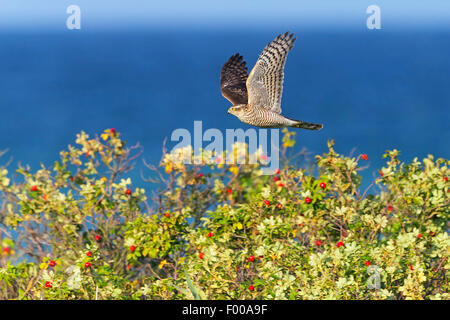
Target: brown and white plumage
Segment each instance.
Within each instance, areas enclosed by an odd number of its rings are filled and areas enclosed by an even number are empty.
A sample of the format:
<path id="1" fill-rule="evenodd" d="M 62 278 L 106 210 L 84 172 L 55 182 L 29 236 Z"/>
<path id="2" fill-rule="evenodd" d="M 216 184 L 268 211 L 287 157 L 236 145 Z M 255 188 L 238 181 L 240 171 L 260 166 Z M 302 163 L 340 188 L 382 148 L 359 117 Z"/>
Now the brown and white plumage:
<path id="1" fill-rule="evenodd" d="M 293 34 L 286 33 L 276 37 L 271 43 L 267 44 L 249 75 L 248 76 L 246 64 L 241 55 L 237 54 L 233 55 L 224 65 L 221 71 L 221 89 L 223 96 L 229 100 L 233 105 L 228 112 L 239 118 L 242 122 L 260 127 L 280 128 L 281 127 L 294 127 L 315 130 L 320 130 L 323 125 L 309 123 L 288 118 L 281 115 L 281 100 L 283 88 L 284 72 L 284 67 L 288 52 L 293 48 L 293 44 L 296 39 Z"/>
<path id="2" fill-rule="evenodd" d="M 241 55 L 238 53 L 229 58 L 222 68 L 221 73 L 221 89 L 223 96 L 229 100 L 233 105 L 242 104 L 247 104 L 248 100 L 246 84 L 246 81 L 248 77 L 248 70 L 246 66 L 246 63 Z"/>

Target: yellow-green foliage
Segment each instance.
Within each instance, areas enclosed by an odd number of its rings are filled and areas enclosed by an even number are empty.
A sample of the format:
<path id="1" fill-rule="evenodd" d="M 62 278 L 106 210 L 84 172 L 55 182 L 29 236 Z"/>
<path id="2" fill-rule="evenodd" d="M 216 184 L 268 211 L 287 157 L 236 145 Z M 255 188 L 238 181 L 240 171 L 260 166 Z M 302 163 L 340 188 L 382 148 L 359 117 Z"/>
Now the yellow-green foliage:
<path id="1" fill-rule="evenodd" d="M 396 149 L 383 155 L 388 160 L 369 190 L 362 190 L 360 173 L 367 157 L 350 158 L 338 154 L 329 141 L 329 153 L 316 157 L 314 165 L 302 169 L 285 159 L 279 173 L 262 176 L 258 165 L 226 165 L 222 159 L 228 155 L 204 154 L 204 165 L 188 165 L 176 161 L 180 154 L 165 154 L 159 168 L 148 166 L 160 191 L 148 200 L 144 189 L 134 187 L 127 174 L 134 167 L 132 162 L 138 155 L 138 148 L 126 148 L 118 132 L 111 128 L 94 139 L 83 132 L 77 136 L 77 146 L 68 146 L 52 169 L 44 167 L 34 172 L 20 166 L 17 177 L 0 166 L 0 193 L 2 197 L 0 216 L 0 299 L 333 299 L 448 299 L 449 245 L 448 225 L 449 205 L 449 161 L 429 156 L 421 162 L 415 159 L 409 164 L 400 163 Z M 293 132 L 284 131 L 282 156 L 295 144 Z M 245 146 L 237 145 L 234 153 L 246 155 Z M 185 149 L 189 157 L 193 150 Z"/>

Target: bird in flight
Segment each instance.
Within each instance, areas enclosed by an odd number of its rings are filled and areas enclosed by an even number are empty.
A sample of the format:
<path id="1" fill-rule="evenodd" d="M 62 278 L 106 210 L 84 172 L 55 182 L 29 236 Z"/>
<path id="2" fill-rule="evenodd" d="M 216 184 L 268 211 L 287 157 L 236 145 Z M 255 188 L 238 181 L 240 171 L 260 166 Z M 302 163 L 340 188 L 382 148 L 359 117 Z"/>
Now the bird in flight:
<path id="1" fill-rule="evenodd" d="M 222 95 L 234 105 L 228 109 L 228 113 L 235 115 L 238 119 L 245 123 L 259 127 L 266 128 L 275 128 L 292 127 L 313 130 L 319 130 L 323 127 L 322 124 L 315 124 L 284 117 L 281 113 L 281 100 L 283 87 L 284 69 L 285 63 L 289 50 L 292 49 L 295 39 L 293 34 L 288 32 L 277 36 L 271 43 L 267 44 L 249 75 L 244 58 L 238 53 L 230 57 L 228 61 L 222 66 L 220 83 Z"/>

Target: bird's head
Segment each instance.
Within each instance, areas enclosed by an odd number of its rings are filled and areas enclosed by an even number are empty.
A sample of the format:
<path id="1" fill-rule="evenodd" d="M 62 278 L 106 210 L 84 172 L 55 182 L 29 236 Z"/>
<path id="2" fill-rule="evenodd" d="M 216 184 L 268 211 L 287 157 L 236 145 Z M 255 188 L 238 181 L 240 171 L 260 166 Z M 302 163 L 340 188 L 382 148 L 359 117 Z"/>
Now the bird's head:
<path id="1" fill-rule="evenodd" d="M 234 105 L 228 109 L 228 113 L 232 114 L 239 117 L 239 113 L 240 114 L 244 111 L 245 111 L 246 106 L 245 104 L 242 104 L 238 105 Z"/>

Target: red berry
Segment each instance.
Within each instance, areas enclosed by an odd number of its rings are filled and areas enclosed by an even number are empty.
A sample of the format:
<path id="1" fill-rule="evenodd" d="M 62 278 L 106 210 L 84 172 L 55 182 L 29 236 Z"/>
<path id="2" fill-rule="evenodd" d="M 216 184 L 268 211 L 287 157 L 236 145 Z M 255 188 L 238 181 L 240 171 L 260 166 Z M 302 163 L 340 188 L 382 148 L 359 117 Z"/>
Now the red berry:
<path id="1" fill-rule="evenodd" d="M 86 255 L 89 257 L 92 257 L 92 252 L 88 251 L 87 253 L 86 251 Z"/>
<path id="2" fill-rule="evenodd" d="M 116 133 L 116 129 L 115 128 L 111 128 L 110 131 L 113 135 L 114 134 Z"/>
<path id="3" fill-rule="evenodd" d="M 90 262 L 86 262 L 85 264 L 85 268 L 87 268 L 91 267 L 91 263 Z"/>
<path id="4" fill-rule="evenodd" d="M 321 184 L 320 182 L 320 186 L 323 190 L 324 189 L 326 188 L 326 184 L 322 182 Z"/>
<path id="5" fill-rule="evenodd" d="M 8 247 L 4 247 L 3 250 L 5 253 L 9 253 L 10 252 L 10 248 Z"/>
<path id="6" fill-rule="evenodd" d="M 264 201 L 265 205 L 269 206 L 270 205 L 270 201 L 268 200 L 266 200 Z"/>
<path id="7" fill-rule="evenodd" d="M 230 188 L 228 188 L 227 191 L 228 194 L 231 194 L 232 193 L 232 189 Z"/>
<path id="8" fill-rule="evenodd" d="M 197 178 L 201 178 L 205 175 L 203 173 L 199 173 L 198 175 L 197 173 Z"/>
<path id="9" fill-rule="evenodd" d="M 170 213 L 167 212 L 163 215 L 167 218 L 171 217 L 170 216 Z"/>
<path id="10" fill-rule="evenodd" d="M 254 286 L 252 285 L 251 285 L 247 288 L 251 291 L 255 290 L 254 289 Z"/>
<path id="11" fill-rule="evenodd" d="M 47 281 L 46 283 L 45 281 L 45 288 L 52 288 L 52 286 L 51 282 Z"/>
<path id="12" fill-rule="evenodd" d="M 209 232 L 208 235 L 208 237 L 213 237 L 213 233 Z"/>
<path id="13" fill-rule="evenodd" d="M 56 264 L 57 263 L 53 260 L 52 259 L 49 263 L 50 268 L 51 267 L 54 267 Z"/>
<path id="14" fill-rule="evenodd" d="M 411 271 L 412 269 L 413 271 L 413 266 L 412 265 L 409 266 Z"/>
<path id="15" fill-rule="evenodd" d="M 337 243 L 337 247 L 340 247 L 344 245 L 342 241 L 340 241 Z"/>
<path id="16" fill-rule="evenodd" d="M 85 154 L 86 157 L 89 157 L 90 153 L 88 150 Z"/>
<path id="17" fill-rule="evenodd" d="M 202 252 L 199 253 L 199 258 L 202 259 L 204 258 L 204 253 Z"/>
<path id="18" fill-rule="evenodd" d="M 282 204 L 278 204 L 277 207 L 280 211 L 283 207 L 283 205 Z"/>
<path id="19" fill-rule="evenodd" d="M 366 266 L 370 266 L 371 264 L 371 262 L 370 261 L 366 261 L 365 264 Z"/>
<path id="20" fill-rule="evenodd" d="M 275 169 L 275 174 L 280 174 L 280 169 Z"/>
<path id="21" fill-rule="evenodd" d="M 280 177 L 276 176 L 274 178 L 273 176 L 273 181 L 276 182 L 280 180 Z"/>
<path id="22" fill-rule="evenodd" d="M 387 210 L 391 212 L 392 210 L 393 212 L 393 206 L 392 205 L 388 205 L 387 208 Z"/>
<path id="23" fill-rule="evenodd" d="M 127 189 L 125 193 L 128 195 L 131 195 L 132 193 L 131 189 Z"/>
<path id="24" fill-rule="evenodd" d="M 448 177 L 445 177 L 443 178 L 444 182 L 448 182 Z"/>
<path id="25" fill-rule="evenodd" d="M 305 203 L 310 204 L 312 200 L 308 197 L 307 197 L 304 199 Z"/>
<path id="26" fill-rule="evenodd" d="M 322 243 L 322 241 L 320 240 L 318 240 L 315 242 L 316 246 L 320 246 Z"/>
<path id="27" fill-rule="evenodd" d="M 380 170 L 378 170 L 379 173 L 382 178 L 384 175 L 382 171 Z"/>
<path id="28" fill-rule="evenodd" d="M 132 252 L 134 252 L 136 248 L 133 244 L 132 246 L 129 247 L 129 250 Z"/>
<path id="29" fill-rule="evenodd" d="M 37 186 L 33 185 L 34 186 L 31 186 L 30 190 L 33 192 L 37 191 Z"/>
<path id="30" fill-rule="evenodd" d="M 368 158 L 367 154 L 364 154 L 360 157 L 364 160 L 368 160 Z"/>
<path id="31" fill-rule="evenodd" d="M 251 263 L 252 262 L 256 259 L 255 258 L 252 254 L 251 257 L 250 255 L 248 259 Z"/>
<path id="32" fill-rule="evenodd" d="M 417 236 L 418 239 L 422 238 L 422 236 L 423 236 L 420 232 Z"/>
<path id="33" fill-rule="evenodd" d="M 100 235 L 96 235 L 95 238 L 96 241 L 100 241 L 101 240 L 101 236 Z"/>

